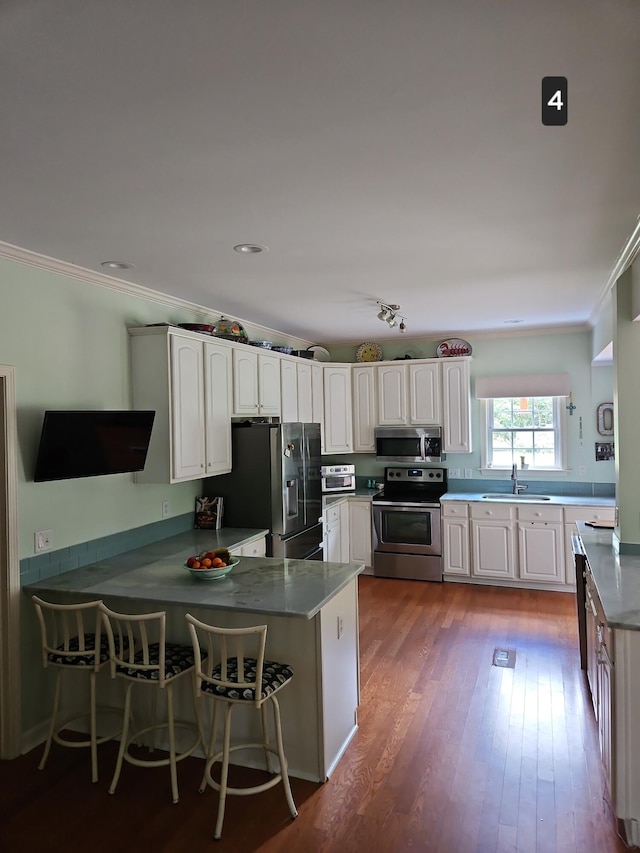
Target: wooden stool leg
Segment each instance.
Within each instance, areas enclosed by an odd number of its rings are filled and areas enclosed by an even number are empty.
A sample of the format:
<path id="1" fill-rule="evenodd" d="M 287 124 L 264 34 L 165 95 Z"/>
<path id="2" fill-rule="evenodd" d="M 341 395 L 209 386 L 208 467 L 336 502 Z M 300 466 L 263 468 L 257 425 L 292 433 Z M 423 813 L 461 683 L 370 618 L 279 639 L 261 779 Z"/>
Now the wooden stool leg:
<path id="1" fill-rule="evenodd" d="M 47 761 L 56 727 L 60 692 L 60 687 L 63 670 L 58 668 L 56 676 L 53 701 L 51 715 L 51 720 L 49 733 L 43 754 L 39 766 L 39 770 L 43 769 Z"/>
<path id="2" fill-rule="evenodd" d="M 279 704 L 275 694 L 269 697 L 273 704 L 278 756 L 280 761 L 280 772 L 287 800 L 292 818 L 297 817 L 298 813 L 292 794 L 288 774 L 288 764 L 284 752 L 281 728 L 281 722 Z"/>

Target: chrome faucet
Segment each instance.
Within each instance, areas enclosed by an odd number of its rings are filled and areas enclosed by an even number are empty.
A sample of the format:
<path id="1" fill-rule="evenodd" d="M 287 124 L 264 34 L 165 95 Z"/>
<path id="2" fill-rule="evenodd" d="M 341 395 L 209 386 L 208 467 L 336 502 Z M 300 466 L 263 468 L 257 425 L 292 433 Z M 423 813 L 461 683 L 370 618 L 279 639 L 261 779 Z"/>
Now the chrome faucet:
<path id="1" fill-rule="evenodd" d="M 517 464 L 515 462 L 512 466 L 511 480 L 513 481 L 513 494 L 517 495 L 524 491 L 528 488 L 528 484 L 518 484 L 517 468 Z"/>

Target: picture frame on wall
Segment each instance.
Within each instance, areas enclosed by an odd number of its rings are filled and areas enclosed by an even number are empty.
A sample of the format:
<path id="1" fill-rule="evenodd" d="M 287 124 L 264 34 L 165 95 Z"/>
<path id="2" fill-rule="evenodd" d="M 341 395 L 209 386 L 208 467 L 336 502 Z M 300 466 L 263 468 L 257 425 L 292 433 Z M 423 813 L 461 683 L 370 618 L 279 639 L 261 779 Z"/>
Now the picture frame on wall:
<path id="1" fill-rule="evenodd" d="M 615 459 L 614 448 L 614 442 L 596 442 L 595 447 L 595 457 L 596 461 L 609 461 Z"/>

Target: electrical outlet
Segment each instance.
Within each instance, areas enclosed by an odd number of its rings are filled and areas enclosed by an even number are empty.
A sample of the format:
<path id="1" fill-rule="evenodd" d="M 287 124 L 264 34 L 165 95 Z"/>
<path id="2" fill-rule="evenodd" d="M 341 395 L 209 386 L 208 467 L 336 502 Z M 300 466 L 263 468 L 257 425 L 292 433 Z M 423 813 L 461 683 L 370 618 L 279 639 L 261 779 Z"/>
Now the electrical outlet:
<path id="1" fill-rule="evenodd" d="M 52 549 L 53 545 L 53 534 L 52 530 L 46 530 L 42 531 L 34 532 L 34 549 L 36 553 L 47 551 Z"/>
<path id="2" fill-rule="evenodd" d="M 449 468 L 448 473 L 450 479 L 459 479 L 460 477 L 460 469 L 458 468 Z"/>
<path id="3" fill-rule="evenodd" d="M 464 478 L 467 479 L 472 479 L 473 473 L 472 469 L 470 468 L 465 468 L 464 471 Z"/>
<path id="4" fill-rule="evenodd" d="M 169 500 L 166 499 L 162 501 L 162 517 L 165 518 L 169 516 L 170 509 L 169 508 Z"/>
<path id="5" fill-rule="evenodd" d="M 578 470 L 579 476 L 584 477 L 586 474 L 586 470 L 585 466 L 582 465 L 578 467 Z"/>
<path id="6" fill-rule="evenodd" d="M 343 616 L 338 614 L 337 621 L 337 638 L 340 639 L 342 638 L 344 631 Z"/>

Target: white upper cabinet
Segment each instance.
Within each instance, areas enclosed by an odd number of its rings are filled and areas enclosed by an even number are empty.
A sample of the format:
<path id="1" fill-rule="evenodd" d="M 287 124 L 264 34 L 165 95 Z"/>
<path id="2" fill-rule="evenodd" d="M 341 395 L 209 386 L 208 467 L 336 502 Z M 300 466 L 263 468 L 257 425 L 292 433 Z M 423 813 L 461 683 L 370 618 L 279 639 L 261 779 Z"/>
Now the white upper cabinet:
<path id="1" fill-rule="evenodd" d="M 190 479 L 205 476 L 205 415 L 203 342 L 174 336 L 170 339 L 171 347 L 171 381 L 172 395 L 171 408 L 172 430 L 172 480 Z"/>
<path id="2" fill-rule="evenodd" d="M 282 422 L 296 422 L 300 420 L 298 409 L 298 376 L 296 363 L 282 358 L 280 361 L 281 385 L 281 416 Z"/>
<path id="3" fill-rule="evenodd" d="M 311 422 L 320 423 L 321 427 L 321 451 L 324 452 L 324 374 L 322 364 L 311 362 L 311 372 L 312 414 Z"/>
<path id="4" fill-rule="evenodd" d="M 305 423 L 314 422 L 313 411 L 313 397 L 312 366 L 312 362 L 296 363 L 297 381 L 297 397 L 298 421 Z"/>
<path id="5" fill-rule="evenodd" d="M 324 388 L 324 453 L 349 453 L 353 451 L 352 428 L 352 407 L 351 364 L 324 364 L 323 368 Z"/>
<path id="6" fill-rule="evenodd" d="M 237 416 L 246 415 L 255 415 L 259 413 L 258 394 L 258 353 L 247 346 L 242 348 L 234 348 L 232 355 L 233 373 L 233 414 Z"/>
<path id="7" fill-rule="evenodd" d="M 394 363 L 377 367 L 378 413 L 378 425 L 384 426 L 405 425 L 407 421 L 407 364 L 402 364 Z"/>
<path id="8" fill-rule="evenodd" d="M 420 425 L 441 424 L 441 374 L 439 361 L 430 363 L 408 364 L 409 405 L 408 423 L 412 425 Z"/>
<path id="9" fill-rule="evenodd" d="M 168 327 L 150 327 L 131 331 L 133 404 L 135 408 L 152 409 L 156 412 L 150 445 L 144 470 L 135 474 L 135 481 L 141 483 L 170 483 L 196 479 L 211 475 L 230 472 L 231 465 L 231 346 L 225 342 L 209 342 L 187 333 L 182 334 Z"/>
<path id="10" fill-rule="evenodd" d="M 441 402 L 441 362 L 433 360 L 409 364 L 405 363 L 381 365 L 377 367 L 378 425 L 383 426 L 406 425 L 422 425 L 441 424 L 442 419 Z"/>
<path id="11" fill-rule="evenodd" d="M 231 421 L 232 387 L 231 351 L 228 347 L 217 343 L 204 343 L 205 432 L 206 470 L 207 475 L 216 475 L 230 472 L 232 467 Z"/>
<path id="12" fill-rule="evenodd" d="M 353 367 L 352 374 L 353 404 L 353 452 L 375 453 L 374 429 L 376 425 L 376 367 Z"/>
<path id="13" fill-rule="evenodd" d="M 280 358 L 275 355 L 269 355 L 258 353 L 258 381 L 259 403 L 259 414 L 264 415 L 277 416 L 281 415 L 281 391 Z"/>
<path id="14" fill-rule="evenodd" d="M 443 432 L 443 451 L 451 453 L 471 453 L 470 382 L 470 362 L 468 358 L 460 357 L 458 358 L 442 359 L 442 390 L 443 412 L 442 420 Z"/>
<path id="15" fill-rule="evenodd" d="M 239 345 L 233 348 L 233 415 L 238 416 L 254 415 L 281 416 L 281 391 L 280 360 L 278 356 L 259 353 L 247 345 Z"/>

